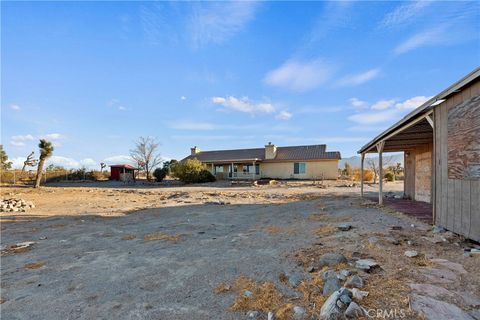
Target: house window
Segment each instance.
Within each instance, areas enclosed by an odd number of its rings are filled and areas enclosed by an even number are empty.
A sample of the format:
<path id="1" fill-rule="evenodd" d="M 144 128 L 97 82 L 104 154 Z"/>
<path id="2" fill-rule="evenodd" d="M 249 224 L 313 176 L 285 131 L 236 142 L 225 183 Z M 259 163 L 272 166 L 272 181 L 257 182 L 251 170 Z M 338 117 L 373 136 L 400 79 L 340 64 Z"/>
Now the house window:
<path id="1" fill-rule="evenodd" d="M 223 173 L 224 172 L 224 168 L 223 165 L 216 165 L 215 168 L 215 174 L 219 173 Z"/>
<path id="2" fill-rule="evenodd" d="M 304 163 L 294 163 L 294 174 L 305 174 L 306 172 L 306 164 Z"/>
<path id="3" fill-rule="evenodd" d="M 252 165 L 248 164 L 249 165 L 244 165 L 243 168 L 243 172 L 246 173 L 253 173 L 253 163 Z M 259 164 L 256 164 L 255 167 L 255 174 L 258 175 L 260 173 Z"/>

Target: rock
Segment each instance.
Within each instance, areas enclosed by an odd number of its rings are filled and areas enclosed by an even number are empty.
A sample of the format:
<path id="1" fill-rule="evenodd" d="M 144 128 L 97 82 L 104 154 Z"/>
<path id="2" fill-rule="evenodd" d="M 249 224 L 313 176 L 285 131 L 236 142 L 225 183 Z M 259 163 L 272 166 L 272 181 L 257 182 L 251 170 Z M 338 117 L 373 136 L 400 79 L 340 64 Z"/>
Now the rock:
<path id="1" fill-rule="evenodd" d="M 297 306 L 296 305 L 293 309 L 294 315 L 293 314 L 294 319 L 302 319 L 304 318 L 306 314 L 306 310 L 304 308 Z"/>
<path id="2" fill-rule="evenodd" d="M 320 312 L 319 319 L 322 320 L 329 320 L 340 319 L 342 315 L 342 310 L 338 307 L 336 303 L 339 298 L 340 298 L 341 294 L 341 290 L 337 290 L 329 296 L 329 297 L 322 306 Z"/>
<path id="3" fill-rule="evenodd" d="M 352 299 L 349 295 L 345 294 L 340 296 L 340 301 L 344 304 L 348 306 L 352 301 Z"/>
<path id="4" fill-rule="evenodd" d="M 325 266 L 335 267 L 337 265 L 341 263 L 347 263 L 347 260 L 345 256 L 341 254 L 337 253 L 328 253 L 321 255 L 318 261 L 319 268 L 321 268 Z"/>
<path id="5" fill-rule="evenodd" d="M 347 231 L 351 229 L 353 227 L 349 224 L 341 224 L 337 226 L 338 230 L 343 231 Z"/>
<path id="6" fill-rule="evenodd" d="M 334 270 L 330 269 L 326 270 L 326 271 L 322 273 L 322 278 L 325 282 L 328 279 L 332 278 L 336 278 L 337 276 L 336 272 Z"/>
<path id="7" fill-rule="evenodd" d="M 355 318 L 360 317 L 364 315 L 364 311 L 363 310 L 357 303 L 353 302 L 351 302 L 348 306 L 345 312 L 345 316 L 349 318 Z"/>
<path id="8" fill-rule="evenodd" d="M 340 309 L 344 309 L 345 308 L 345 304 L 339 299 L 336 303 L 337 305 Z"/>
<path id="9" fill-rule="evenodd" d="M 345 277 L 348 277 L 351 273 L 350 271 L 346 269 L 342 269 L 340 272 L 341 275 Z"/>
<path id="10" fill-rule="evenodd" d="M 250 319 L 258 319 L 260 316 L 260 312 L 256 311 L 248 311 L 247 314 L 247 318 Z"/>
<path id="11" fill-rule="evenodd" d="M 454 294 L 453 293 L 446 289 L 435 285 L 414 283 L 415 284 L 410 284 L 410 288 L 420 294 L 429 296 L 434 298 L 436 297 L 447 296 L 451 296 Z"/>
<path id="12" fill-rule="evenodd" d="M 474 318 L 464 311 L 455 305 L 442 301 L 433 298 L 422 296 L 414 293 L 411 297 L 411 306 L 413 310 L 417 312 L 427 320 L 447 319 L 464 320 L 474 320 Z"/>
<path id="13" fill-rule="evenodd" d="M 311 273 L 315 272 L 316 268 L 315 270 L 315 267 L 311 266 L 307 268 L 307 272 Z"/>
<path id="14" fill-rule="evenodd" d="M 293 274 L 288 276 L 288 281 L 291 286 L 296 287 L 301 283 L 302 279 L 302 277 L 298 274 Z"/>
<path id="15" fill-rule="evenodd" d="M 247 297 L 252 297 L 253 293 L 251 291 L 247 290 L 244 291 L 244 296 Z"/>
<path id="16" fill-rule="evenodd" d="M 323 294 L 324 296 L 328 296 L 330 295 L 334 292 L 340 289 L 341 286 L 339 281 L 338 278 L 334 277 L 330 278 L 328 278 L 325 282 L 323 288 Z"/>
<path id="17" fill-rule="evenodd" d="M 362 291 L 356 288 L 352 288 L 351 291 L 352 294 L 354 299 L 359 301 L 363 299 L 363 298 L 368 296 L 369 292 L 365 291 Z"/>
<path id="18" fill-rule="evenodd" d="M 439 284 L 446 284 L 451 283 L 457 280 L 457 275 L 453 272 L 452 271 L 447 269 L 425 268 L 421 268 L 420 271 L 429 281 L 430 282 L 434 284 L 438 283 Z"/>
<path id="19" fill-rule="evenodd" d="M 351 287 L 358 288 L 362 288 L 364 284 L 363 280 L 360 276 L 356 275 L 352 275 L 354 276 L 349 277 L 345 284 L 345 287 Z"/>
<path id="20" fill-rule="evenodd" d="M 273 312 L 268 312 L 267 320 L 274 320 L 275 318 Z"/>
<path id="21" fill-rule="evenodd" d="M 411 258 L 418 256 L 418 252 L 414 250 L 408 250 L 404 252 L 404 255 Z"/>
<path id="22" fill-rule="evenodd" d="M 432 227 L 432 231 L 434 234 L 443 233 L 446 231 L 444 228 L 440 226 L 435 225 Z"/>
<path id="23" fill-rule="evenodd" d="M 378 263 L 371 259 L 360 259 L 356 261 L 356 268 L 366 271 L 370 271 L 373 267 L 374 268 L 378 266 Z"/>
<path id="24" fill-rule="evenodd" d="M 449 261 L 450 260 L 442 259 L 431 259 L 430 261 L 435 263 L 443 267 L 451 270 L 461 274 L 467 274 L 467 272 L 461 264 Z"/>

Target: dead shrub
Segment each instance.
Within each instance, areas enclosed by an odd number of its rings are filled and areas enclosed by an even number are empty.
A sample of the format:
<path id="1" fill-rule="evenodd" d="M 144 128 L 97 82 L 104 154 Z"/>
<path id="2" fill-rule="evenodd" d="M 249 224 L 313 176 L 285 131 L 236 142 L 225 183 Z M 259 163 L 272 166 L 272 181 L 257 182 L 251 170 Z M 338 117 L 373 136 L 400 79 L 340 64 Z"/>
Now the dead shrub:
<path id="1" fill-rule="evenodd" d="M 122 240 L 132 240 L 136 238 L 136 236 L 134 235 L 127 235 L 123 237 L 122 236 Z"/>
<path id="2" fill-rule="evenodd" d="M 156 233 L 152 233 L 144 235 L 144 240 L 151 241 L 157 240 L 170 241 L 177 242 L 181 240 L 180 236 L 176 235 L 171 235 L 160 232 L 154 232 Z"/>
<path id="3" fill-rule="evenodd" d="M 374 180 L 374 172 L 371 170 L 364 170 L 364 181 L 368 181 L 369 182 Z M 353 180 L 356 181 L 360 181 L 361 179 L 361 174 L 360 169 L 355 169 L 353 175 Z"/>
<path id="4" fill-rule="evenodd" d="M 283 307 L 283 297 L 272 282 L 267 282 L 259 283 L 246 277 L 240 277 L 234 282 L 233 288 L 238 294 L 231 307 L 231 311 L 240 311 L 257 310 L 262 312 L 266 312 L 279 310 L 282 305 Z M 244 294 L 246 290 L 252 292 L 252 296 L 248 297 Z"/>
<path id="5" fill-rule="evenodd" d="M 29 263 L 24 265 L 24 268 L 27 269 L 38 269 L 44 266 L 45 263 L 43 262 L 37 262 L 35 263 Z"/>
<path id="6" fill-rule="evenodd" d="M 325 237 L 330 235 L 336 232 L 337 230 L 338 229 L 334 226 L 330 224 L 328 224 L 320 227 L 314 230 L 314 234 L 318 237 Z"/>

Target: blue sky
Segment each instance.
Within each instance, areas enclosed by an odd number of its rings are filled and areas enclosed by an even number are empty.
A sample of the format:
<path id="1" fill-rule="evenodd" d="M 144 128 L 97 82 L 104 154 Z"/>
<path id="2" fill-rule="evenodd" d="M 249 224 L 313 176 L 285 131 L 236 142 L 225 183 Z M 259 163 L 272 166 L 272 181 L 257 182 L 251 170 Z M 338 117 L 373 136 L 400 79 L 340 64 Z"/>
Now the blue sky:
<path id="1" fill-rule="evenodd" d="M 139 135 L 157 137 L 162 157 L 179 159 L 189 154 L 189 148 L 195 144 L 204 150 L 231 148 L 260 147 L 270 141 L 280 146 L 325 143 L 329 150 L 339 150 L 345 158 L 351 156 L 366 142 L 414 108 L 478 66 L 480 59 L 479 2 L 338 2 L 83 2 L 1 2 L 1 123 L 2 143 L 11 159 L 18 163 L 36 147 L 40 136 L 54 141 L 56 149 L 51 162 L 70 167 L 97 167 L 100 162 L 123 162 Z"/>

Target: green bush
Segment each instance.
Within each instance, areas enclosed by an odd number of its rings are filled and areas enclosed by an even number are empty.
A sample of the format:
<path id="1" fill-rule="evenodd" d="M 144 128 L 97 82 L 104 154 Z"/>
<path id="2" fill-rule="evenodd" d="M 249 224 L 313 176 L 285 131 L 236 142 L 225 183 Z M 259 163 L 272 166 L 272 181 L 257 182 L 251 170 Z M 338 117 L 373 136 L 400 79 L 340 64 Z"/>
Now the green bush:
<path id="1" fill-rule="evenodd" d="M 395 181 L 395 176 L 392 172 L 389 172 L 385 173 L 384 178 L 387 180 L 385 181 L 389 181 L 390 182 Z"/>
<path id="2" fill-rule="evenodd" d="M 155 178 L 157 182 L 161 182 L 166 177 L 168 170 L 169 169 L 161 168 L 156 168 L 153 173 L 153 175 Z"/>
<path id="3" fill-rule="evenodd" d="M 216 180 L 214 176 L 207 170 L 205 169 L 203 164 L 199 160 L 195 159 L 190 159 L 183 162 L 176 163 L 174 166 L 169 166 L 174 176 L 178 178 L 182 181 L 186 183 L 199 183 L 212 182 Z"/>

